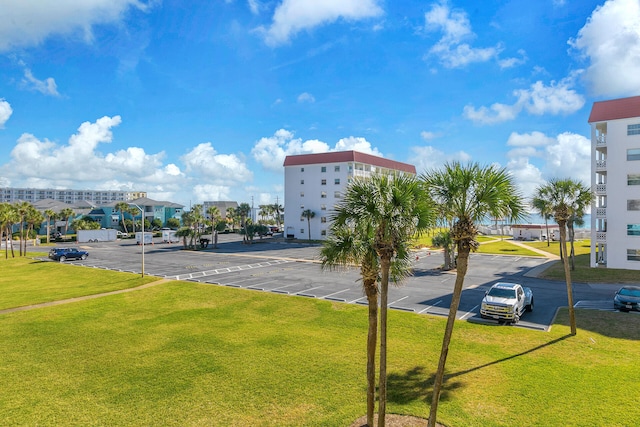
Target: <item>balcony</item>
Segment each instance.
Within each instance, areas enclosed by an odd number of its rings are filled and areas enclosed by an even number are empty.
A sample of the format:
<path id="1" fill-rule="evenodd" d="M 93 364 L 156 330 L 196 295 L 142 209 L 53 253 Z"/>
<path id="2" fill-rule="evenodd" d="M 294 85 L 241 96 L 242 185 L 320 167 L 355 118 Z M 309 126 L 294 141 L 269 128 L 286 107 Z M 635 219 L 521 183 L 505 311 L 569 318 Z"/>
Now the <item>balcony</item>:
<path id="1" fill-rule="evenodd" d="M 596 136 L 596 146 L 606 146 L 606 134 L 601 134 Z"/>
<path id="2" fill-rule="evenodd" d="M 606 218 L 606 208 L 602 207 L 598 207 L 600 208 L 596 208 L 596 217 L 599 218 Z"/>
<path id="3" fill-rule="evenodd" d="M 606 184 L 596 184 L 596 193 L 599 194 L 606 194 Z"/>
<path id="4" fill-rule="evenodd" d="M 596 241 L 600 243 L 606 243 L 606 232 L 601 231 L 597 231 L 599 232 L 596 232 Z"/>
<path id="5" fill-rule="evenodd" d="M 596 171 L 602 171 L 606 170 L 606 160 L 596 160 Z"/>

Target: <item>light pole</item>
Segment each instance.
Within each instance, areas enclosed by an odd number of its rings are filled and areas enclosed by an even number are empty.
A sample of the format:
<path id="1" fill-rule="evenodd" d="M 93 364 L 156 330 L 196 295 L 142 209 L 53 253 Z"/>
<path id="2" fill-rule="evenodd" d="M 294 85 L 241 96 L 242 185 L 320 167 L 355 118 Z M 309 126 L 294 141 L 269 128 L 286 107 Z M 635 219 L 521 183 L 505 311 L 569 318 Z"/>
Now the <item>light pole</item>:
<path id="1" fill-rule="evenodd" d="M 141 214 L 141 247 L 142 251 L 141 272 L 141 277 L 144 277 L 144 247 L 145 243 L 144 224 L 144 211 L 141 207 L 136 204 L 132 203 L 129 204 L 133 206 L 134 206 L 140 210 Z"/>

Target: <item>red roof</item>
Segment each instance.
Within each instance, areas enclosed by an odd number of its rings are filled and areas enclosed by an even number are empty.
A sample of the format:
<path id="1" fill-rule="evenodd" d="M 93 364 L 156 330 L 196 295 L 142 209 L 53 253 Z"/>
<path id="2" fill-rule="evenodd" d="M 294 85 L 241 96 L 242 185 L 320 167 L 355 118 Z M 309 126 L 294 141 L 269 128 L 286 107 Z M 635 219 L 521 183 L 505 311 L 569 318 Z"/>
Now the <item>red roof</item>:
<path id="1" fill-rule="evenodd" d="M 640 96 L 634 96 L 636 97 L 631 97 L 598 102 L 594 102 L 588 122 L 589 123 L 621 119 L 636 117 L 640 117 Z"/>
<path id="2" fill-rule="evenodd" d="M 312 154 L 293 155 L 285 157 L 284 166 L 293 166 L 328 163 L 359 162 L 376 166 L 409 173 L 416 174 L 416 169 L 414 165 L 395 161 L 376 156 L 355 151 L 343 151 L 339 152 L 332 152 Z"/>

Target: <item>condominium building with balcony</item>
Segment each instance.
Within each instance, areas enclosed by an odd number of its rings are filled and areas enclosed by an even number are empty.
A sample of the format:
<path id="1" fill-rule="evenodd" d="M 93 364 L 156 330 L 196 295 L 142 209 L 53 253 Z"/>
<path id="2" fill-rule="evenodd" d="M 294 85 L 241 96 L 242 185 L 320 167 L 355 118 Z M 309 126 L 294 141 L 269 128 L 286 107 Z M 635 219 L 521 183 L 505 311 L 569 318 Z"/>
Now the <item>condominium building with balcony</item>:
<path id="1" fill-rule="evenodd" d="M 4 202 L 13 203 L 19 201 L 25 201 L 33 204 L 39 201 L 49 199 L 69 204 L 74 204 L 80 202 L 88 202 L 98 205 L 104 205 L 115 202 L 126 202 L 146 197 L 148 193 L 137 191 L 125 191 L 103 190 L 99 191 L 91 190 L 56 189 L 24 188 L 0 187 L 0 202 Z"/>
<path id="2" fill-rule="evenodd" d="M 310 238 L 314 240 L 321 240 L 327 237 L 329 226 L 329 216 L 335 205 L 340 199 L 348 183 L 355 177 L 367 177 L 379 173 L 386 174 L 399 173 L 416 174 L 415 166 L 356 151 L 341 151 L 324 153 L 287 156 L 284 162 L 285 176 L 285 189 L 284 230 L 285 237 L 291 238 L 304 239 Z M 308 209 L 315 214 L 309 221 L 301 214 Z"/>
<path id="3" fill-rule="evenodd" d="M 595 102 L 588 121 L 591 127 L 591 184 L 595 194 L 591 218 L 591 267 L 601 267 L 640 270 L 640 96 Z"/>

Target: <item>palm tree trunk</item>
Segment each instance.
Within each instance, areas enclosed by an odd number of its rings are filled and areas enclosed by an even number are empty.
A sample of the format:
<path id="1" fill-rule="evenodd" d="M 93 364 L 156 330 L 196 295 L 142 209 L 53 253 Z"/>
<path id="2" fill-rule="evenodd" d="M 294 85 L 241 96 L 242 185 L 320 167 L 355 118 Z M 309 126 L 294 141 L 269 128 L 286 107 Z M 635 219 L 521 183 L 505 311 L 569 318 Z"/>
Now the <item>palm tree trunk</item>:
<path id="1" fill-rule="evenodd" d="M 545 219 L 546 235 L 547 245 L 549 248 L 550 244 L 550 240 L 549 231 L 548 220 L 545 215 Z"/>
<path id="2" fill-rule="evenodd" d="M 378 311 L 378 303 L 377 294 L 375 288 L 375 282 L 370 285 L 365 285 L 368 303 L 368 320 L 367 353 L 367 370 L 366 374 L 367 378 L 367 426 L 373 427 L 374 423 L 375 403 L 375 364 L 377 333 Z"/>
<path id="3" fill-rule="evenodd" d="M 467 271 L 469 254 L 469 250 L 458 251 L 458 257 L 456 279 L 446 327 L 439 361 L 434 384 L 428 427 L 435 427 L 436 423 L 438 403 L 443 382 L 445 366 L 457 312 L 460 301 L 465 276 Z"/>
<path id="4" fill-rule="evenodd" d="M 309 242 L 311 241 L 310 232 L 310 217 L 306 218 L 308 219 L 308 238 Z"/>
<path id="5" fill-rule="evenodd" d="M 560 228 L 560 243 L 561 249 L 565 255 L 563 261 L 567 290 L 567 294 L 569 310 L 569 318 L 571 331 L 571 335 L 576 335 L 577 332 L 576 327 L 575 313 L 573 305 L 573 296 L 571 279 L 571 275 L 568 256 L 566 256 L 567 252 L 566 239 L 566 223 L 562 223 L 564 224 L 559 224 Z"/>
<path id="6" fill-rule="evenodd" d="M 380 303 L 380 357 L 379 380 L 379 397 L 378 420 L 378 427 L 385 427 L 387 391 L 387 376 L 386 372 L 387 362 L 387 320 L 388 288 L 390 265 L 390 259 L 381 257 L 381 280 Z"/>

